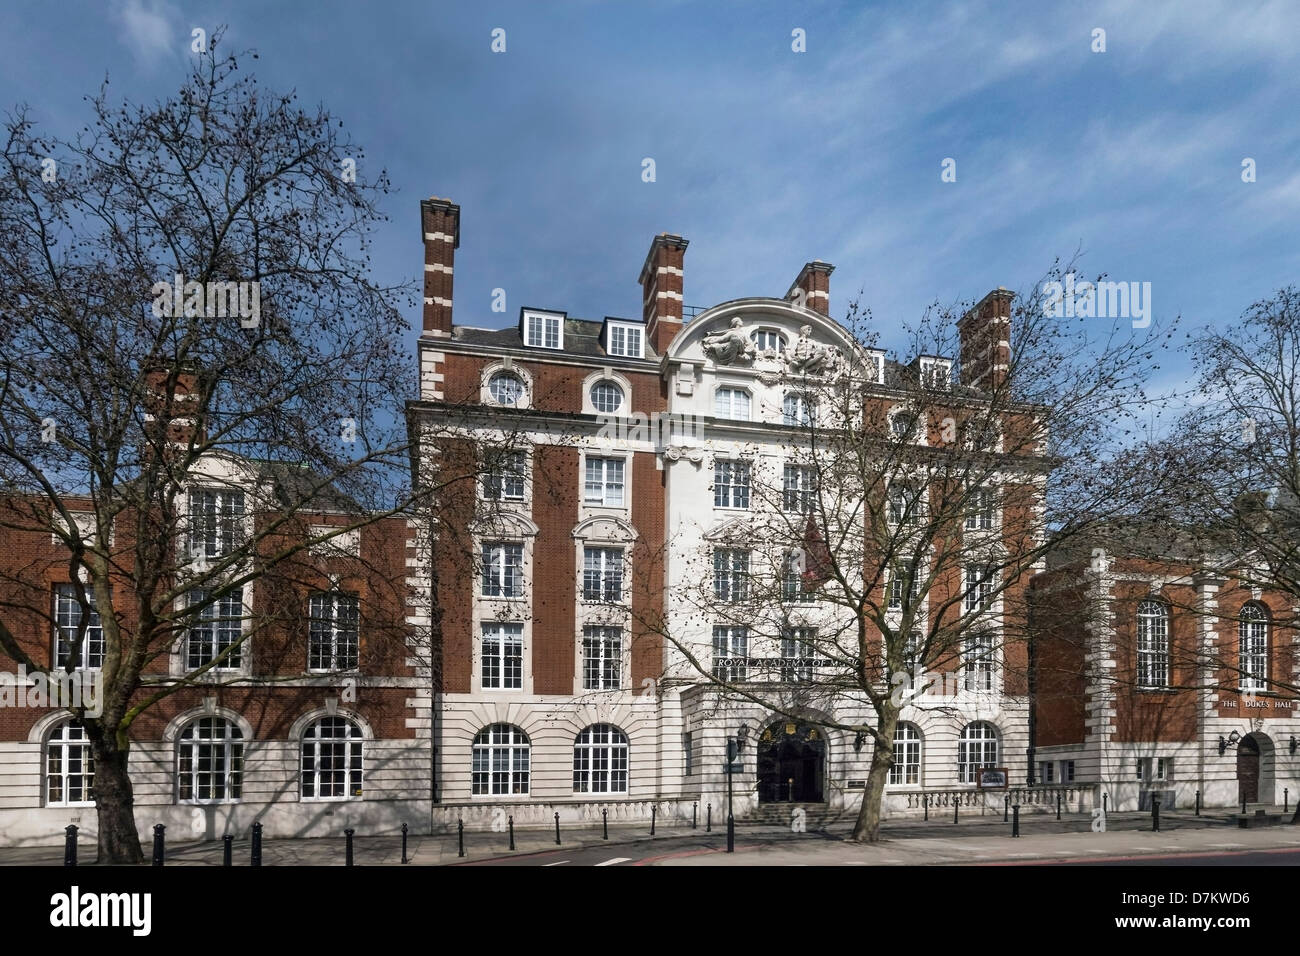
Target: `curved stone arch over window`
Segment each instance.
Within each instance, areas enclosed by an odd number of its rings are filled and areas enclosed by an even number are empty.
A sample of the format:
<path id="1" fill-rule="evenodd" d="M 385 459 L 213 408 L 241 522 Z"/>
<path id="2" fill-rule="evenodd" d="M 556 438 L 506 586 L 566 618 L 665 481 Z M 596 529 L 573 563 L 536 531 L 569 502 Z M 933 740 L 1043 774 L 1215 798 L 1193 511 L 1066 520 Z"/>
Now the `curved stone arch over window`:
<path id="1" fill-rule="evenodd" d="M 320 716 L 305 725 L 298 736 L 300 761 L 299 795 L 305 801 L 354 799 L 363 795 L 365 741 L 368 735 L 360 722 L 347 715 L 335 713 Z"/>
<path id="2" fill-rule="evenodd" d="M 239 724 L 222 716 L 200 715 L 189 720 L 176 738 L 176 761 L 177 801 L 183 803 L 235 802 L 241 797 L 245 737 Z"/>
<path id="3" fill-rule="evenodd" d="M 44 805 L 49 806 L 92 806 L 94 802 L 93 780 L 94 776 L 94 759 L 89 739 L 82 724 L 74 718 L 65 718 L 54 725 L 45 737 L 43 752 L 44 767 L 43 780 Z"/>
<path id="4" fill-rule="evenodd" d="M 908 722 L 899 722 L 896 727 L 893 744 L 893 763 L 890 768 L 888 783 L 895 786 L 908 786 L 921 785 L 922 779 L 923 736 L 916 724 Z"/>
<path id="5" fill-rule="evenodd" d="M 1136 650 L 1137 681 L 1139 688 L 1167 688 L 1170 682 L 1169 608 L 1163 601 L 1147 599 L 1139 603 L 1136 616 L 1137 646 Z"/>
<path id="6" fill-rule="evenodd" d="M 1259 602 L 1251 601 L 1242 606 L 1238 619 L 1240 691 L 1259 691 L 1267 689 L 1269 676 L 1270 616 L 1267 608 Z"/>
<path id="7" fill-rule="evenodd" d="M 611 368 L 606 368 L 588 375 L 584 380 L 582 386 L 582 410 L 584 414 L 625 418 L 633 415 L 633 392 L 631 382 L 624 376 Z"/>
<path id="8" fill-rule="evenodd" d="M 961 732 L 958 745 L 958 774 L 960 783 L 975 783 L 977 772 L 982 769 L 998 767 L 1000 755 L 1000 739 L 997 727 L 986 721 L 975 721 L 966 725 Z"/>
<path id="9" fill-rule="evenodd" d="M 577 735 L 574 745 L 573 774 L 573 792 L 578 793 L 609 794 L 629 792 L 629 747 L 627 735 L 619 727 L 605 723 L 589 725 Z"/>
<path id="10" fill-rule="evenodd" d="M 518 408 L 531 408 L 533 397 L 533 381 L 529 372 L 517 363 L 494 362 L 483 368 L 480 391 L 480 403 Z M 512 392 L 512 388 L 508 382 L 512 377 L 517 384 L 513 388 L 516 397 L 513 402 L 507 400 Z"/>
<path id="11" fill-rule="evenodd" d="M 527 734 L 517 726 L 507 723 L 495 723 L 481 729 L 472 742 L 472 795 L 528 795 L 530 788 L 531 741 Z"/>

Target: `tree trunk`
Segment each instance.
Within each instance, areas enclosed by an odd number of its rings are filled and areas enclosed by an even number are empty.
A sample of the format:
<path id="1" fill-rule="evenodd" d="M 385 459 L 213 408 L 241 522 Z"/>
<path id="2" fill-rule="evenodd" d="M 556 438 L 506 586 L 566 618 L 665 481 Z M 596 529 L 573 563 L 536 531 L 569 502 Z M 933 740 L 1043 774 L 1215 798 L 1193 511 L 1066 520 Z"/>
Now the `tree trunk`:
<path id="1" fill-rule="evenodd" d="M 854 842 L 874 843 L 880 841 L 880 828 L 884 789 L 893 760 L 892 747 L 885 748 L 878 745 L 873 747 L 872 760 L 860 811 L 850 838 Z M 883 714 L 878 729 L 884 738 L 892 741 L 897 723 L 897 713 L 889 714 Z"/>
<path id="2" fill-rule="evenodd" d="M 141 864 L 144 858 L 134 816 L 134 803 L 132 786 L 127 770 L 128 752 L 113 746 L 113 742 L 105 740 L 94 748 L 95 760 L 94 785 L 98 825 L 98 850 L 97 863 L 102 864 Z"/>

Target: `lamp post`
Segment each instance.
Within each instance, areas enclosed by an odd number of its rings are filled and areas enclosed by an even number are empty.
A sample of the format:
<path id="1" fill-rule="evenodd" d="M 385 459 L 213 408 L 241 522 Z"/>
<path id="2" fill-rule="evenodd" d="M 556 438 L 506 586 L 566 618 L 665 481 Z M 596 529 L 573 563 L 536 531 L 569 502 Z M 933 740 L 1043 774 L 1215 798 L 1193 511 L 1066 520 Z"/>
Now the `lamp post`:
<path id="1" fill-rule="evenodd" d="M 733 763 L 743 750 L 747 730 L 743 726 L 738 730 L 736 738 L 728 736 L 727 741 L 727 845 L 726 852 L 730 853 L 734 852 L 734 825 L 732 789 Z"/>

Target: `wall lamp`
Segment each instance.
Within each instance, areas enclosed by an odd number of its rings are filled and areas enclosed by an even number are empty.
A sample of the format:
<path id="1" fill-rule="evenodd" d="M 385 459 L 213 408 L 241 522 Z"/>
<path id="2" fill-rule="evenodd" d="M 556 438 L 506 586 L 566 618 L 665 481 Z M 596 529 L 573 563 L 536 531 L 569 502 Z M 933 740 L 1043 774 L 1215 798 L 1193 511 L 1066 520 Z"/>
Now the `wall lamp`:
<path id="1" fill-rule="evenodd" d="M 1236 745 L 1242 738 L 1238 731 L 1232 731 L 1226 739 L 1222 734 L 1219 738 L 1219 756 L 1225 755 L 1226 750 L 1229 745 Z M 1294 738 L 1292 738 L 1293 744 L 1293 753 L 1294 751 Z"/>
<path id="2" fill-rule="evenodd" d="M 853 744 L 855 751 L 860 753 L 865 743 L 865 732 L 859 731 L 855 736 L 854 742 Z"/>

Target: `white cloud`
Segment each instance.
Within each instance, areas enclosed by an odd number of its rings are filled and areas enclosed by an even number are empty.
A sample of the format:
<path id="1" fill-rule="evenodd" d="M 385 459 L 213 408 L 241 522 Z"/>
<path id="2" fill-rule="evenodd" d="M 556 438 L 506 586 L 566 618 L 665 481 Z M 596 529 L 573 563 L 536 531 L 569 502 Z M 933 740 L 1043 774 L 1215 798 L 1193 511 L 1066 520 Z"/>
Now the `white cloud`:
<path id="1" fill-rule="evenodd" d="M 115 7 L 113 14 L 117 19 L 125 41 L 137 58 L 147 61 L 173 57 L 185 48 L 186 35 L 175 23 L 174 12 L 169 5 L 158 0 L 126 0 Z"/>

